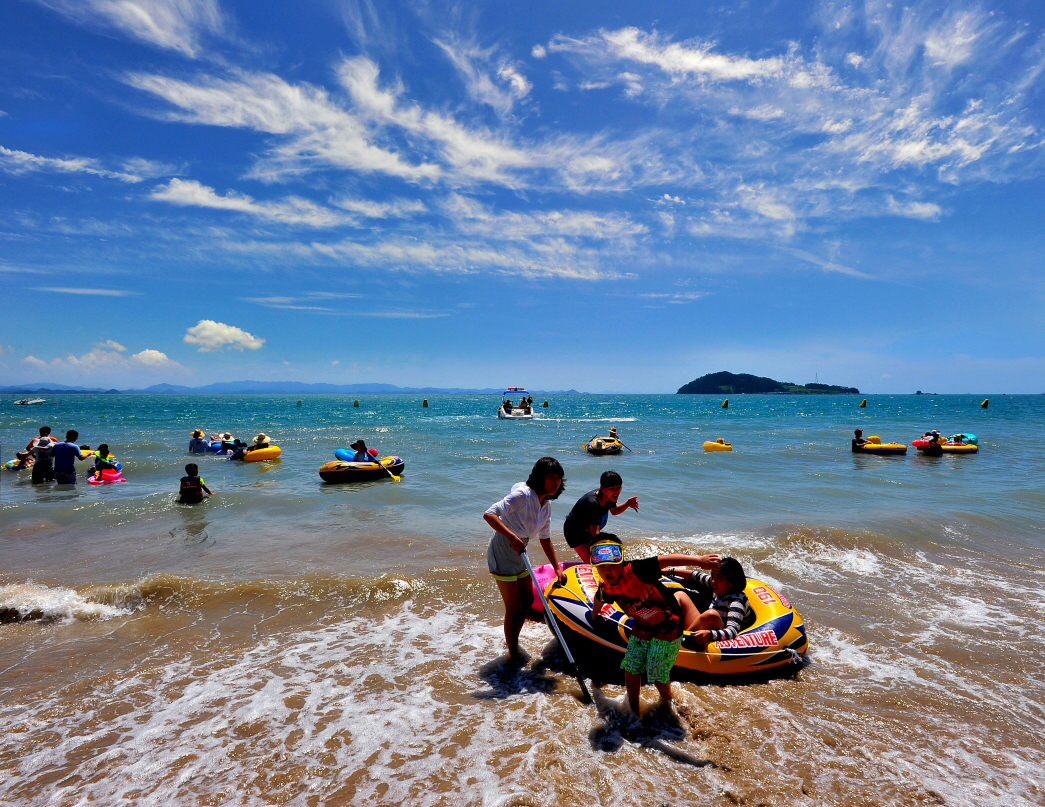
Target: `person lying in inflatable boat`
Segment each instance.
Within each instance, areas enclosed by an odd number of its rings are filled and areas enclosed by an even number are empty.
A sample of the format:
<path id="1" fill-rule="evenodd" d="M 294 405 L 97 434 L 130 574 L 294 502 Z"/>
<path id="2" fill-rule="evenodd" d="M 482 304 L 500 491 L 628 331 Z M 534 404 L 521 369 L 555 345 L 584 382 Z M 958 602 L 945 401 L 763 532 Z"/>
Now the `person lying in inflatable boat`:
<path id="1" fill-rule="evenodd" d="M 743 567 L 735 558 L 726 557 L 721 560 L 721 565 L 710 573 L 689 570 L 681 573 L 674 569 L 667 569 L 666 573 L 681 580 L 698 593 L 710 595 L 710 605 L 693 624 L 687 624 L 685 629 L 692 632 L 692 637 L 685 646 L 696 648 L 708 643 L 735 639 L 751 609 L 745 591 L 747 580 Z"/>
<path id="2" fill-rule="evenodd" d="M 628 702 L 633 713 L 639 715 L 641 681 L 644 672 L 666 704 L 672 701 L 670 674 L 681 648 L 683 630 L 690 625 L 696 625 L 701 616 L 687 593 L 681 589 L 670 590 L 661 580 L 663 569 L 676 565 L 697 566 L 707 570 L 717 570 L 722 562 L 718 555 L 693 556 L 678 554 L 668 554 L 624 562 L 622 543 L 614 534 L 602 533 L 599 540 L 590 545 L 591 563 L 600 581 L 594 600 L 593 618 L 602 618 L 603 606 L 613 603 L 633 619 L 632 631 L 621 667 L 624 672 Z"/>

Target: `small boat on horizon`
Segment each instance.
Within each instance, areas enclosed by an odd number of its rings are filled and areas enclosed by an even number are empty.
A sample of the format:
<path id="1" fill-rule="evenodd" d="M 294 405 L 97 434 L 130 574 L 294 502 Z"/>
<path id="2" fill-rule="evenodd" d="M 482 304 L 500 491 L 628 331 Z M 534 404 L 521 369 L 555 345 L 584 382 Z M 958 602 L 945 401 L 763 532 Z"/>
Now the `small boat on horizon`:
<path id="1" fill-rule="evenodd" d="M 26 398 L 15 401 L 13 405 L 30 405 L 45 404 L 47 401 L 41 398 L 35 398 L 31 399 Z"/>
<path id="2" fill-rule="evenodd" d="M 502 401 L 497 413 L 498 419 L 512 419 L 516 420 L 527 419 L 533 419 L 533 408 L 532 397 L 525 389 L 517 387 L 509 387 L 502 394 Z M 515 397 L 517 394 L 520 399 L 519 407 L 513 404 L 510 396 Z"/>

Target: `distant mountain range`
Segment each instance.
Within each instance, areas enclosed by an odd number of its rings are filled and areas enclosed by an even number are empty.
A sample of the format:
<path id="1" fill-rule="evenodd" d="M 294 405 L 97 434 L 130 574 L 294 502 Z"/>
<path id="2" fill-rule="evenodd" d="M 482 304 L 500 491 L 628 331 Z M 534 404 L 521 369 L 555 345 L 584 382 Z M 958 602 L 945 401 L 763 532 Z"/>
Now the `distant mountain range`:
<path id="1" fill-rule="evenodd" d="M 469 389 L 465 388 L 403 387 L 387 384 L 356 384 L 340 385 L 321 383 L 246 381 L 216 383 L 198 387 L 191 387 L 161 383 L 142 389 L 106 389 L 48 383 L 39 383 L 0 387 L 0 394 L 27 395 L 112 394 L 168 394 L 191 395 L 256 394 L 482 394 L 500 394 L 504 388 Z M 574 390 L 535 390 L 529 390 L 531 394 L 553 395 L 581 394 Z"/>
<path id="2" fill-rule="evenodd" d="M 859 394 L 858 388 L 815 383 L 796 385 L 792 382 L 779 382 L 774 379 L 747 374 L 735 374 L 724 371 L 705 375 L 679 388 L 677 394 L 746 394 L 757 393 L 794 394 Z"/>

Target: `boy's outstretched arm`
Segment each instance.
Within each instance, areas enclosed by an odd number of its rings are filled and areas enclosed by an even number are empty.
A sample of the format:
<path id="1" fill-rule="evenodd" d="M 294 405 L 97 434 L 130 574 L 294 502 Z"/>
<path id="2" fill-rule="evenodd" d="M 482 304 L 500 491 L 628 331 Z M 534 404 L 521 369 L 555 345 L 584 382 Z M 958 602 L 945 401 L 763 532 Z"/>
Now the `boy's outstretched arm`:
<path id="1" fill-rule="evenodd" d="M 721 567 L 721 557 L 717 554 L 712 554 L 697 556 L 678 554 L 666 554 L 658 556 L 658 560 L 661 570 L 671 566 L 698 566 L 706 570 L 712 570 Z"/>

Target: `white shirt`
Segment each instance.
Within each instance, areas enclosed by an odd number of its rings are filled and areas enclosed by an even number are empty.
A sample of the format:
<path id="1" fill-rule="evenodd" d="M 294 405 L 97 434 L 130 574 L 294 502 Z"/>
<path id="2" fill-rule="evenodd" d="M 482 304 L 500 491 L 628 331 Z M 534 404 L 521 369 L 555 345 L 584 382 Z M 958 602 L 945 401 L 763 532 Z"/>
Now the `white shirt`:
<path id="1" fill-rule="evenodd" d="M 538 495 L 524 481 L 514 484 L 508 496 L 491 506 L 486 513 L 498 516 L 504 524 L 526 544 L 535 536 L 540 540 L 550 540 L 551 499 L 546 499 L 542 505 Z"/>

